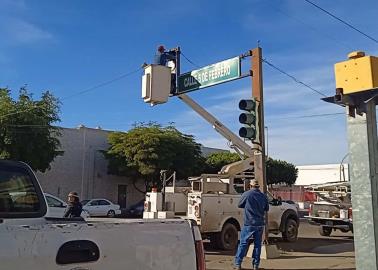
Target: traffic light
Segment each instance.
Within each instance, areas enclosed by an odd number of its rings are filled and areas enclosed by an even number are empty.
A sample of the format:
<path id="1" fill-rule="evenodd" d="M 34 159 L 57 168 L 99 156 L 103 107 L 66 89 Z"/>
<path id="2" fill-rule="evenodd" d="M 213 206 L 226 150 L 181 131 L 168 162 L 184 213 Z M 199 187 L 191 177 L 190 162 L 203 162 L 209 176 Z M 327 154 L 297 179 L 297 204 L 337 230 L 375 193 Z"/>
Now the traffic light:
<path id="1" fill-rule="evenodd" d="M 240 100 L 239 105 L 239 109 L 246 111 L 247 112 L 244 112 L 239 115 L 239 122 L 245 125 L 245 126 L 240 128 L 239 131 L 239 135 L 240 137 L 249 139 L 253 141 L 257 139 L 258 137 L 258 104 L 254 98 L 250 99 L 244 100 Z"/>

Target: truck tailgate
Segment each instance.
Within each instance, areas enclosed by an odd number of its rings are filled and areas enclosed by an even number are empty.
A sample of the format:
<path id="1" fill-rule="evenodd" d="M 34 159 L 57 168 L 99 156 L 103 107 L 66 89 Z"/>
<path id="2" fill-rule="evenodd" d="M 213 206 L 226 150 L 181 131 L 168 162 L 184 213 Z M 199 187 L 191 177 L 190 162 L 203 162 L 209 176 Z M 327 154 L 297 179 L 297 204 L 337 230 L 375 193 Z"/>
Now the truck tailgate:
<path id="1" fill-rule="evenodd" d="M 137 220 L 125 221 L 118 221 L 58 224 L 50 224 L 30 226 L 8 225 L 6 223 L 0 224 L 0 253 L 1 269 L 13 270 L 24 269 L 32 270 L 47 269 L 71 269 L 114 270 L 128 269 L 139 270 L 196 269 L 196 257 L 194 240 L 190 223 L 185 220 Z M 71 249 L 60 251 L 59 265 L 57 261 L 58 251 L 65 242 L 83 240 L 92 242 L 98 249 L 97 260 L 96 252 L 87 246 L 78 244 Z M 75 263 L 71 262 L 80 256 L 95 261 Z M 65 260 L 72 263 L 65 264 Z"/>

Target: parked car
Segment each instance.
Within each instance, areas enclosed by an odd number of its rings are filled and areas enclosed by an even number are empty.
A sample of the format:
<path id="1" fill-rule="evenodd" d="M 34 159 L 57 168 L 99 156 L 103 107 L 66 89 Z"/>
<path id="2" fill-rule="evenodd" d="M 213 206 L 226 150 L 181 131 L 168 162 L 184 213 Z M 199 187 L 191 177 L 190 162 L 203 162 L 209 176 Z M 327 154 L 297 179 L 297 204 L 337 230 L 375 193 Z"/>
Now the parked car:
<path id="1" fill-rule="evenodd" d="M 144 205 L 145 200 L 144 199 L 130 206 L 126 211 L 125 216 L 131 218 L 141 218 L 143 217 Z"/>
<path id="2" fill-rule="evenodd" d="M 47 212 L 46 217 L 61 218 L 63 217 L 67 206 L 67 203 L 63 201 L 57 197 L 47 193 L 43 193 L 46 199 L 47 205 Z M 85 218 L 89 217 L 89 213 L 85 210 L 83 210 L 81 214 L 81 217 Z"/>
<path id="3" fill-rule="evenodd" d="M 121 214 L 120 206 L 116 204 L 114 204 L 110 201 L 106 199 L 101 198 L 97 198 L 97 199 L 86 200 L 82 201 L 83 206 L 83 210 L 87 211 L 91 217 L 96 216 L 101 216 L 114 217 Z"/>

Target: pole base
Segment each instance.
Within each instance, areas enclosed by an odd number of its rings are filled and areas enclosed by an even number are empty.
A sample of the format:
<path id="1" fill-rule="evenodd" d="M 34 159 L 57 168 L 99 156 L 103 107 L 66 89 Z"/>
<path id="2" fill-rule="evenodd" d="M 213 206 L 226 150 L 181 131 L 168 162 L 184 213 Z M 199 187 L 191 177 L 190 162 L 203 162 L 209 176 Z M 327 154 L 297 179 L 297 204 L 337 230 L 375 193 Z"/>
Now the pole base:
<path id="1" fill-rule="evenodd" d="M 262 246 L 260 259 L 273 259 L 278 258 L 280 257 L 280 253 L 276 245 L 268 244 L 270 245 L 263 244 Z M 250 258 L 252 257 L 253 249 L 254 245 L 252 243 L 249 247 L 248 251 L 246 256 Z"/>

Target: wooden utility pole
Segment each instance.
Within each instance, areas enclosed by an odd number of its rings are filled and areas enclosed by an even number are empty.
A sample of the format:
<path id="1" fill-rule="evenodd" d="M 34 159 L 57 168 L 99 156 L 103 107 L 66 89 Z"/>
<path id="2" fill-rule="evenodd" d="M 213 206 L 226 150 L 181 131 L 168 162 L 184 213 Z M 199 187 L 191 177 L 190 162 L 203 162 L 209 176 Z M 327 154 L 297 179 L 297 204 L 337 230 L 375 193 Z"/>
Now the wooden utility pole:
<path id="1" fill-rule="evenodd" d="M 257 135 L 258 143 L 256 149 L 258 149 L 254 154 L 254 170 L 255 178 L 259 183 L 262 187 L 262 191 L 266 194 L 267 192 L 266 169 L 265 147 L 264 124 L 264 111 L 263 92 L 262 59 L 262 50 L 259 46 L 251 51 L 251 59 L 252 81 L 252 96 L 256 101 L 258 105 L 258 121 L 257 123 L 258 127 L 256 127 L 259 131 Z M 267 244 L 269 232 L 268 227 L 268 216 L 267 213 L 265 219 L 266 223 L 263 238 L 263 242 Z"/>

